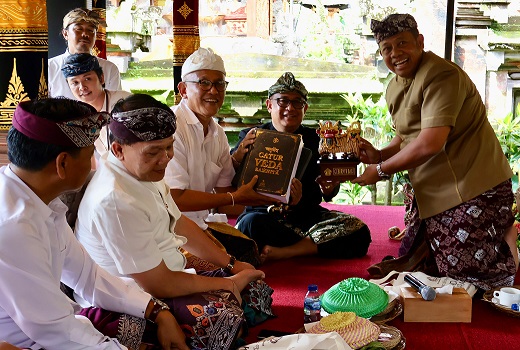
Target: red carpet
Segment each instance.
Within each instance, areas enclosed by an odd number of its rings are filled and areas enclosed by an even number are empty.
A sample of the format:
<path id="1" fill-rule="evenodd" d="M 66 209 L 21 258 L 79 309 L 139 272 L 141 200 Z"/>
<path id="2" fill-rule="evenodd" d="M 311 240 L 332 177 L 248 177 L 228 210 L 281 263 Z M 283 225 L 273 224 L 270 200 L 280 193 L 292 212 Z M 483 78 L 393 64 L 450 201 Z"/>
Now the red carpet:
<path id="1" fill-rule="evenodd" d="M 366 256 L 360 259 L 346 260 L 332 260 L 313 257 L 291 259 L 266 263 L 261 268 L 266 274 L 266 281 L 275 291 L 273 295 L 273 308 L 278 317 L 250 329 L 250 335 L 245 339 L 249 342 L 255 342 L 260 329 L 272 329 L 289 332 L 294 332 L 303 326 L 303 299 L 307 289 L 307 285 L 313 283 L 318 284 L 319 290 L 322 293 L 341 280 L 351 277 L 370 278 L 365 268 L 380 261 L 385 255 L 397 255 L 399 242 L 390 240 L 387 234 L 388 228 L 392 226 L 404 228 L 403 217 L 405 208 L 398 206 L 349 206 L 325 204 L 327 208 L 345 211 L 358 217 L 367 223 L 371 231 L 373 241 Z M 406 349 L 436 350 L 453 349 L 459 350 L 508 349 L 520 349 L 520 319 L 503 314 L 481 300 L 473 299 L 472 323 L 404 323 L 402 315 L 388 324 L 401 330 L 406 340 Z"/>

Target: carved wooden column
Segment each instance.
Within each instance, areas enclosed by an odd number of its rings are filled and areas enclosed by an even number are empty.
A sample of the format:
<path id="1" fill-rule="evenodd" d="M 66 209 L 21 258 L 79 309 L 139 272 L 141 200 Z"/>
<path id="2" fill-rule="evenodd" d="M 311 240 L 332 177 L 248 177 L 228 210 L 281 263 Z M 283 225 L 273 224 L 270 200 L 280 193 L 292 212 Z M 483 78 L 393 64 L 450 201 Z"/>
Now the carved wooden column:
<path id="1" fill-rule="evenodd" d="M 271 5 L 271 0 L 261 0 L 251 1 L 251 0 L 247 2 L 247 36 L 258 37 L 265 39 L 268 39 L 271 33 L 271 18 L 272 14 Z"/>
<path id="2" fill-rule="evenodd" d="M 185 0 L 183 1 L 174 1 L 173 6 L 173 36 L 172 40 L 173 46 L 173 66 L 174 88 L 176 96 L 175 105 L 180 101 L 180 97 L 178 94 L 177 84 L 181 81 L 181 71 L 182 65 L 187 58 L 200 47 L 199 26 L 199 0 Z"/>
<path id="3" fill-rule="evenodd" d="M 5 136 L 12 123 L 12 116 L 18 103 L 30 99 L 47 97 L 48 90 L 47 85 L 48 30 L 47 25 L 46 0 L 1 0 L 0 5 L 0 132 L 0 166 L 7 163 Z"/>
<path id="4" fill-rule="evenodd" d="M 92 10 L 96 12 L 99 16 L 102 21 L 99 26 L 96 35 L 96 40 L 94 48 L 92 53 L 98 57 L 105 59 L 107 58 L 106 49 L 106 0 L 92 0 Z"/>

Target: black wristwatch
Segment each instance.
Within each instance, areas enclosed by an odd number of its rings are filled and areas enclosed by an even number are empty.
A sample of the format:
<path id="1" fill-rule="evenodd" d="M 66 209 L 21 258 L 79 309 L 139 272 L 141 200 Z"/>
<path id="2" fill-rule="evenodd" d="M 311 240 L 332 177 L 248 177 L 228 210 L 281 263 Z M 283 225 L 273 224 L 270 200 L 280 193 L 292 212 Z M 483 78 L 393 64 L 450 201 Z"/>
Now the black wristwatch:
<path id="1" fill-rule="evenodd" d="M 159 313 L 160 312 L 164 310 L 170 310 L 170 309 L 167 304 L 160 300 L 156 298 L 152 298 L 153 303 L 153 307 L 148 318 L 148 320 L 154 323 L 155 323 L 157 317 Z"/>
<path id="2" fill-rule="evenodd" d="M 383 162 L 381 162 L 376 165 L 376 168 L 378 175 L 381 179 L 382 180 L 388 180 L 390 177 L 390 175 L 382 171 L 381 166 Z"/>

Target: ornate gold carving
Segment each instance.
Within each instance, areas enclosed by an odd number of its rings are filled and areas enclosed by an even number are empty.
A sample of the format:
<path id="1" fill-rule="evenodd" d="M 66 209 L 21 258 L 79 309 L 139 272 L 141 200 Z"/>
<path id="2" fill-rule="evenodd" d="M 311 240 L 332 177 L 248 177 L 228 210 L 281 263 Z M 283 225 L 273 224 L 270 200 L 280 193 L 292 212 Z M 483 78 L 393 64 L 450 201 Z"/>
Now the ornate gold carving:
<path id="1" fill-rule="evenodd" d="M 42 57 L 42 67 L 39 84 L 38 93 L 38 99 L 48 98 L 48 87 L 45 75 L 45 67 L 44 60 Z"/>
<path id="2" fill-rule="evenodd" d="M 38 52 L 48 52 L 48 32 L 47 28 L 9 28 L 5 29 L 0 27 L 0 52 L 23 52 L 27 51 Z"/>
<path id="3" fill-rule="evenodd" d="M 0 28 L 25 28 L 29 27 L 34 28 L 45 28 L 47 31 L 47 21 L 46 0 L 2 0 L 0 3 Z"/>
<path id="4" fill-rule="evenodd" d="M 186 19 L 193 10 L 184 2 L 184 4 L 179 8 L 178 12 Z"/>
<path id="5" fill-rule="evenodd" d="M 11 78 L 9 82 L 8 91 L 6 95 L 6 99 L 2 102 L 0 102 L 0 130 L 7 130 L 10 128 L 14 111 L 19 102 L 25 101 L 30 99 L 25 91 L 23 84 L 17 72 L 16 62 L 16 58 L 13 58 L 13 69 Z"/>
<path id="6" fill-rule="evenodd" d="M 175 55 L 174 53 L 173 60 L 173 66 L 181 66 L 188 57 L 195 51 L 200 47 L 199 27 L 192 25 L 178 25 L 173 27 L 173 38 L 171 40 L 173 44 Z"/>

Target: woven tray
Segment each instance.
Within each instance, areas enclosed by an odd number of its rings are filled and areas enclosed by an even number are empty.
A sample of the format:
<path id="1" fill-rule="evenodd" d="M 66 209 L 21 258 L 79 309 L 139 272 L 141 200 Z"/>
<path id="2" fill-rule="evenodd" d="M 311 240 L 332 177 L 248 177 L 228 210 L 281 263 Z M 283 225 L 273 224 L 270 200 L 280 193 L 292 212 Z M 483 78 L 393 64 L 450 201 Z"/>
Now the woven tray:
<path id="1" fill-rule="evenodd" d="M 500 304 L 495 304 L 492 300 L 494 291 L 497 291 L 504 287 L 510 287 L 510 286 L 500 286 L 485 292 L 483 296 L 483 300 L 487 302 L 494 308 L 510 316 L 520 318 L 520 312 L 518 311 L 514 311 L 510 308 L 507 307 Z M 520 290 L 520 285 L 511 286 Z"/>
<path id="2" fill-rule="evenodd" d="M 406 340 L 400 330 L 395 327 L 390 326 L 381 324 L 377 326 L 379 326 L 381 332 L 379 336 L 378 341 L 388 350 L 401 350 L 405 348 L 406 344 Z"/>
<path id="3" fill-rule="evenodd" d="M 401 315 L 403 311 L 403 307 L 401 302 L 397 299 L 392 300 L 393 307 L 389 310 L 385 310 L 381 313 L 373 316 L 369 319 L 373 322 L 377 324 L 382 324 L 390 321 Z"/>

